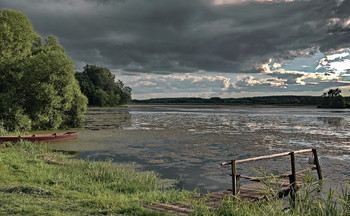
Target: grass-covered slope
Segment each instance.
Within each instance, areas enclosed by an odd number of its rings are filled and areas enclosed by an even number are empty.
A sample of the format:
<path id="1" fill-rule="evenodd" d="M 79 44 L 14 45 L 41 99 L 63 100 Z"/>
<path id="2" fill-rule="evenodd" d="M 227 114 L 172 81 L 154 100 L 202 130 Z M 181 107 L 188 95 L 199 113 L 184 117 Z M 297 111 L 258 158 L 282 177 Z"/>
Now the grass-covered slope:
<path id="1" fill-rule="evenodd" d="M 120 215 L 154 215 L 155 213 L 142 208 L 142 204 L 153 202 L 169 202 L 182 200 L 189 195 L 189 193 L 165 189 L 165 182 L 160 179 L 155 173 L 145 172 L 141 173 L 136 171 L 132 167 L 124 165 L 116 165 L 109 162 L 94 162 L 72 159 L 70 155 L 65 155 L 61 153 L 53 152 L 44 145 L 37 145 L 25 142 L 23 142 L 15 146 L 0 149 L 0 215 Z"/>

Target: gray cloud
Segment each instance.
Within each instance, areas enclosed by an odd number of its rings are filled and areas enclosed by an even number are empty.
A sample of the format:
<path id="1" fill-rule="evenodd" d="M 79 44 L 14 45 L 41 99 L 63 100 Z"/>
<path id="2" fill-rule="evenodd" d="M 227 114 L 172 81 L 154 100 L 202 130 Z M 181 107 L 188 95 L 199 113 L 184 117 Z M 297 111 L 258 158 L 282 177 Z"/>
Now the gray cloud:
<path id="1" fill-rule="evenodd" d="M 236 4 L 228 4 L 216 5 L 210 0 L 62 0 L 49 1 L 45 0 L 0 0 L 0 7 L 19 10 L 28 15 L 38 33 L 44 36 L 52 34 L 57 36 L 77 65 L 86 63 L 102 65 L 127 71 L 159 73 L 164 74 L 176 72 L 191 72 L 199 70 L 223 72 L 242 72 L 251 71 L 254 66 L 266 61 L 270 57 L 284 59 L 293 58 L 300 55 L 312 55 L 316 47 L 325 52 L 334 49 L 350 46 L 350 34 L 348 22 L 350 7 L 350 0 L 319 0 L 287 2 L 283 1 L 270 2 L 240 1 L 230 1 Z"/>
<path id="2" fill-rule="evenodd" d="M 133 91 L 134 94 L 138 95 L 142 94 L 159 93 L 167 95 L 175 93 L 180 93 L 185 94 L 188 96 L 192 94 L 208 93 L 209 92 L 216 94 L 227 90 L 231 84 L 230 79 L 222 76 L 202 76 L 186 74 L 187 75 L 177 74 L 171 74 L 167 75 L 160 75 L 154 76 L 150 75 L 148 76 L 138 77 L 134 80 L 127 83 L 136 91 Z"/>
<path id="3" fill-rule="evenodd" d="M 328 88 L 344 87 L 349 88 L 350 82 L 342 81 L 335 77 L 333 78 L 324 76 L 321 74 L 313 74 L 289 71 L 275 71 L 269 74 L 233 74 L 230 78 L 225 76 L 225 74 L 219 76 L 215 76 L 197 73 L 185 74 L 178 73 L 165 75 L 153 74 L 145 74 L 131 73 L 127 75 L 117 74 L 116 75 L 123 78 L 128 77 L 126 84 L 133 88 L 133 94 L 135 98 L 166 97 L 218 97 L 229 97 L 244 96 L 248 95 L 252 96 L 257 94 L 264 95 L 288 94 L 307 95 L 321 95 L 323 91 Z"/>
<path id="4" fill-rule="evenodd" d="M 302 75 L 295 74 L 293 75 L 299 79 L 293 82 L 289 80 L 287 83 L 287 79 L 277 78 L 282 77 L 281 74 L 274 73 L 276 74 L 272 74 L 270 78 L 259 78 L 252 76 L 247 76 L 243 77 L 236 82 L 232 84 L 228 91 L 235 92 L 260 92 L 280 94 L 282 93 L 287 94 L 291 93 L 298 94 L 308 92 L 319 92 L 319 96 L 325 89 L 330 88 L 343 87 L 350 88 L 350 82 L 338 82 L 335 80 L 323 80 L 316 75 L 314 76 L 309 76 L 306 74 Z M 291 77 L 292 73 L 289 74 Z M 275 75 L 278 77 L 273 77 Z"/>

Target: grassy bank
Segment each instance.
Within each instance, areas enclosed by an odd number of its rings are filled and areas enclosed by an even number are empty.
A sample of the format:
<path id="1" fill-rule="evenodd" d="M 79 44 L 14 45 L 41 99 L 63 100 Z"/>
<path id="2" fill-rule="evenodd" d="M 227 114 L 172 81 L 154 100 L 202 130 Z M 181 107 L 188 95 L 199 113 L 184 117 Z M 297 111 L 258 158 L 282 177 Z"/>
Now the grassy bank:
<path id="1" fill-rule="evenodd" d="M 22 142 L 16 145 L 9 144 L 0 146 L 0 215 L 168 215 L 164 213 L 156 212 L 142 208 L 144 204 L 157 202 L 164 203 L 176 203 L 181 202 L 193 204 L 194 211 L 192 215 L 317 215 L 350 215 L 350 192 L 345 189 L 341 193 L 330 192 L 324 197 L 317 192 L 315 185 L 311 184 L 300 190 L 297 194 L 294 208 L 289 208 L 291 199 L 273 199 L 253 203 L 228 197 L 215 211 L 206 205 L 204 200 L 193 199 L 194 193 L 186 191 L 179 191 L 169 188 L 169 182 L 161 179 L 154 173 L 148 172 L 139 172 L 129 165 L 114 164 L 110 162 L 92 162 L 74 159 L 76 156 L 53 151 L 45 145 L 32 144 L 27 142 Z"/>
<path id="2" fill-rule="evenodd" d="M 142 204 L 154 202 L 171 202 L 180 201 L 189 197 L 190 193 L 172 190 L 167 188 L 167 183 L 159 178 L 155 173 L 142 173 L 135 171 L 132 167 L 124 165 L 116 165 L 109 162 L 91 162 L 73 159 L 72 156 L 61 153 L 53 152 L 44 145 L 37 145 L 26 142 L 22 142 L 15 146 L 0 149 L 0 215 L 116 215 L 120 214 L 125 215 L 154 215 L 154 212 L 149 211 L 142 208 Z"/>

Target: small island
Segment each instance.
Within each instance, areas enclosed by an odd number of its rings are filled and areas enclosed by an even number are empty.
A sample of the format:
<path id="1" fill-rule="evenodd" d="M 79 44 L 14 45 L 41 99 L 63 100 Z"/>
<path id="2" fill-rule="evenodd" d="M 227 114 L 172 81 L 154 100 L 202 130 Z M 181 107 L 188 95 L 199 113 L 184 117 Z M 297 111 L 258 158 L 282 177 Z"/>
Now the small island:
<path id="1" fill-rule="evenodd" d="M 318 108 L 350 108 L 350 104 L 348 99 L 343 97 L 341 94 L 342 90 L 338 88 L 334 89 L 330 89 L 328 92 L 324 92 L 321 98 L 321 102 Z"/>

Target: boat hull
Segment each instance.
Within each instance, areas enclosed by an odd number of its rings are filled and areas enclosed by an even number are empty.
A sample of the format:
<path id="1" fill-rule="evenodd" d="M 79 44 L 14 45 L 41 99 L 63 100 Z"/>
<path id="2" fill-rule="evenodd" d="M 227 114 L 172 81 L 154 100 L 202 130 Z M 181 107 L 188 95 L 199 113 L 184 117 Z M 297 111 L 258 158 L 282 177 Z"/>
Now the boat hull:
<path id="1" fill-rule="evenodd" d="M 37 143 L 44 142 L 62 142 L 73 141 L 77 139 L 79 133 L 77 132 L 66 132 L 64 133 L 42 134 L 27 135 L 19 136 L 1 136 L 0 138 L 0 142 L 17 142 L 23 140 L 24 140 Z"/>

